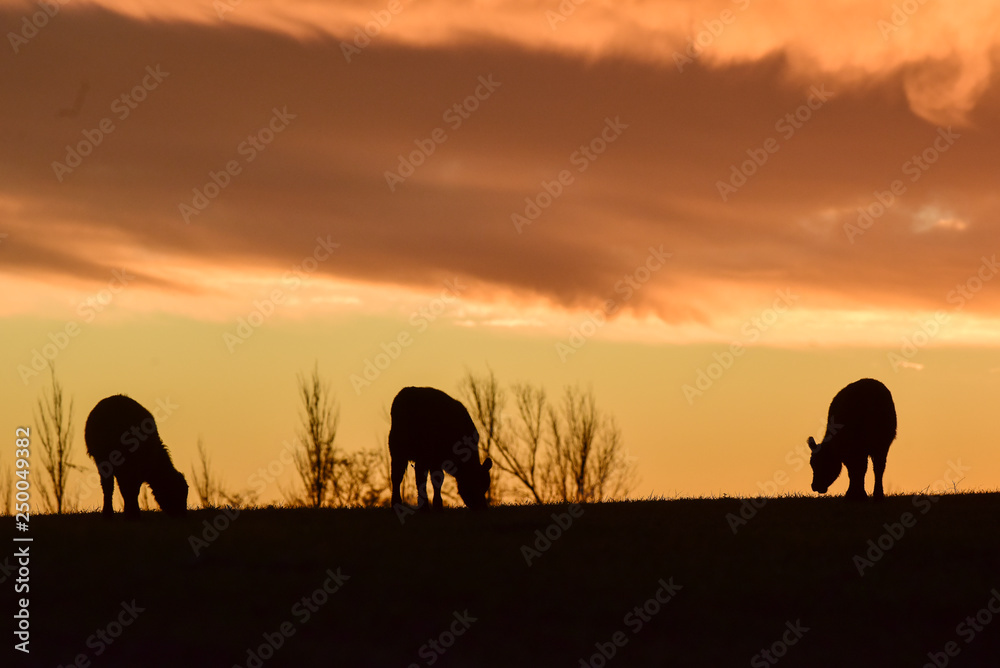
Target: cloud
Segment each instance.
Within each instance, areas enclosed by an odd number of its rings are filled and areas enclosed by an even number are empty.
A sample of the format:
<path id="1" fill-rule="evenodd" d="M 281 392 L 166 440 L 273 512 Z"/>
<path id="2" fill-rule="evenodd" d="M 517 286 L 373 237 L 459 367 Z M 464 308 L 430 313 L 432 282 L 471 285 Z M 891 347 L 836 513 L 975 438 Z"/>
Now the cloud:
<path id="1" fill-rule="evenodd" d="M 445 278 L 465 277 L 473 284 L 467 299 L 587 310 L 616 295 L 616 285 L 645 259 L 648 246 L 662 244 L 674 256 L 622 309 L 638 318 L 710 327 L 745 304 L 765 304 L 776 288 L 793 287 L 812 308 L 848 312 L 864 308 L 939 309 L 954 281 L 968 275 L 997 237 L 991 166 L 998 149 L 996 133 L 980 131 L 997 108 L 997 90 L 973 83 L 991 64 L 973 57 L 993 47 L 981 33 L 993 18 L 986 9 L 963 29 L 945 18 L 934 58 L 922 31 L 939 12 L 928 5 L 884 41 L 875 23 L 892 5 L 846 4 L 856 23 L 778 3 L 753 2 L 680 73 L 672 55 L 724 9 L 739 10 L 738 3 L 677 4 L 659 15 L 646 3 L 611 5 L 590 0 L 552 31 L 545 18 L 548 3 L 483 3 L 441 14 L 442 3 L 409 4 L 349 63 L 341 45 L 381 4 L 243 3 L 221 19 L 204 3 L 106 5 L 117 10 L 66 8 L 8 62 L 0 83 L 18 102 L 0 109 L 0 210 L 4 214 L 0 269 L 51 281 L 98 281 L 120 262 L 159 280 L 163 292 L 204 292 L 198 278 L 219 269 L 278 274 L 305 257 L 320 236 L 341 243 L 341 252 L 316 273 L 330 280 L 435 290 Z M 941 135 L 927 120 L 939 112 L 920 107 L 920 90 L 953 89 L 954 104 L 938 108 L 970 119 L 928 169 L 907 170 Z M 520 235 L 511 222 L 565 170 L 573 179 Z M 971 222 L 945 246 L 913 231 L 913 211 L 942 211 L 930 228 L 959 232 L 950 220 Z M 897 179 L 906 188 L 852 243 L 846 231 Z M 52 167 L 96 133 L 106 118 L 114 125 L 61 182 Z M 970 312 L 994 312 L 1000 297 L 986 289 L 967 305 Z M 391 191 L 386 176 L 416 155 L 421 164 Z M 139 102 L 134 98 L 152 66 L 169 74 Z M 77 117 L 57 115 L 79 92 L 82 80 L 91 87 Z M 614 141 L 601 144 L 602 133 L 615 118 L 627 126 Z M 318 298 L 314 308 L 351 306 L 350 297 Z M 26 5 L 5 5 L 6 24 L 18 25 Z M 295 116 L 277 133 L 269 126 L 277 110 Z M 722 202 L 718 184 L 736 182 L 740 171 L 745 181 Z M 180 205 L 206 204 L 186 222 Z M 817 85 L 833 94 L 810 108 Z M 500 83 L 487 97 L 481 88 L 483 76 Z M 942 61 L 958 63 L 928 79 Z"/>
<path id="2" fill-rule="evenodd" d="M 790 0 L 687 0 L 674 2 L 599 0 L 568 4 L 528 0 L 481 0 L 477 2 L 374 0 L 330 4 L 293 0 L 259 0 L 255 2 L 182 0 L 168 5 L 134 0 L 99 0 L 93 4 L 139 21 L 163 20 L 188 22 L 217 30 L 238 26 L 283 33 L 311 43 L 331 36 L 342 42 L 342 50 L 387 44 L 437 48 L 495 41 L 591 59 L 622 57 L 673 67 L 694 61 L 716 68 L 758 62 L 776 53 L 786 54 L 790 71 L 804 80 L 833 79 L 847 83 L 876 82 L 900 72 L 906 97 L 917 115 L 942 125 L 964 121 L 988 87 L 993 72 L 1000 25 L 1000 7 L 989 0 L 958 3 L 900 3 L 893 0 L 847 0 L 825 3 L 822 10 Z M 10 3 L 26 14 L 35 9 L 30 3 Z M 62 12 L 76 16 L 78 10 L 67 7 Z"/>
<path id="3" fill-rule="evenodd" d="M 954 232 L 964 232 L 968 227 L 968 223 L 950 212 L 933 205 L 928 205 L 919 210 L 914 216 L 913 229 L 915 233 L 921 234 L 933 231 Z"/>

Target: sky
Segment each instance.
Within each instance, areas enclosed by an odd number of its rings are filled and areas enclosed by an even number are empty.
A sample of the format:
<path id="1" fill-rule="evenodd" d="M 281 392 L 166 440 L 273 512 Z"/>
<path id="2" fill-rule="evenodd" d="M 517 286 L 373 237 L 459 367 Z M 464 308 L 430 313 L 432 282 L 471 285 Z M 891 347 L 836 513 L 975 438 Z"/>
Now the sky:
<path id="1" fill-rule="evenodd" d="M 955 480 L 959 489 L 1000 488 L 1000 467 L 989 417 L 1000 393 L 1000 290 L 997 234 L 1000 88 L 995 75 L 1000 7 L 991 2 L 827 2 L 820 7 L 779 0 L 699 2 L 367 1 L 332 3 L 295 1 L 59 2 L 48 4 L 0 1 L 5 46 L 0 46 L 0 221 L 1 415 L 8 431 L 33 422 L 36 402 L 48 387 L 50 363 L 73 401 L 80 507 L 100 504 L 82 439 L 86 414 L 102 397 L 124 392 L 152 410 L 177 467 L 190 476 L 200 436 L 230 489 L 251 488 L 261 467 L 276 472 L 260 499 L 277 501 L 295 479 L 283 456 L 297 424 L 296 376 L 318 367 L 341 403 L 340 445 L 347 450 L 385 446 L 386 410 L 400 387 L 425 384 L 456 394 L 463 374 L 493 369 L 501 383 L 532 381 L 557 397 L 568 384 L 592 389 L 601 408 L 615 416 L 640 477 L 633 496 L 747 495 L 764 491 L 811 494 L 802 451 L 807 436 L 821 437 L 832 395 L 859 377 L 880 378 L 895 396 L 900 428 L 886 471 L 886 491 L 911 492 Z M 846 474 L 830 491 L 844 493 Z"/>

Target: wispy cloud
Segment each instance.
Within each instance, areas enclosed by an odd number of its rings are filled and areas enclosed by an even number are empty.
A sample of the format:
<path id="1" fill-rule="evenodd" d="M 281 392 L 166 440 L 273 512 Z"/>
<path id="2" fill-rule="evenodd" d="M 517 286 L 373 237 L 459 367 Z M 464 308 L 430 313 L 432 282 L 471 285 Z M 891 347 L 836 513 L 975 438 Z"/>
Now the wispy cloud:
<path id="1" fill-rule="evenodd" d="M 895 0 L 842 0 L 824 4 L 822 11 L 791 0 L 675 0 L 671 2 L 593 0 L 575 5 L 569 14 L 555 4 L 536 0 L 497 0 L 460 4 L 449 0 L 401 1 L 393 12 L 384 0 L 365 0 L 349 3 L 317 3 L 304 0 L 265 0 L 226 4 L 186 0 L 165 4 L 128 0 L 96 0 L 93 4 L 135 20 L 165 19 L 192 23 L 215 31 L 234 25 L 283 33 L 313 43 L 330 37 L 349 44 L 360 36 L 374 42 L 422 47 L 440 47 L 491 40 L 589 58 L 624 57 L 674 67 L 677 56 L 695 44 L 698 64 L 714 67 L 758 62 L 772 54 L 782 53 L 795 77 L 834 79 L 844 82 L 878 81 L 891 74 L 902 73 L 903 91 L 917 114 L 939 124 L 963 120 L 990 85 L 1000 33 L 1000 6 L 988 0 L 958 3 L 918 3 L 913 12 L 901 12 Z M 13 2 L 8 5 L 13 15 L 33 6 Z M 554 10 L 563 14 L 554 31 L 551 16 Z M 79 8 L 66 7 L 64 15 L 83 13 Z"/>
<path id="2" fill-rule="evenodd" d="M 236 302 L 298 260 L 319 235 L 334 235 L 344 250 L 312 278 L 318 290 L 295 295 L 307 309 L 369 308 L 368 297 L 321 291 L 318 286 L 349 284 L 432 291 L 446 278 L 467 277 L 475 287 L 462 299 L 485 308 L 472 322 L 498 327 L 534 327 L 548 317 L 516 313 L 523 304 L 541 304 L 540 309 L 587 311 L 614 297 L 614 285 L 657 243 L 674 251 L 669 267 L 616 314 L 689 336 L 724 337 L 744 305 L 756 305 L 785 285 L 804 295 L 802 313 L 837 324 L 830 329 L 799 323 L 801 337 L 846 336 L 858 311 L 933 311 L 997 236 L 998 209 L 991 169 L 1000 141 L 989 128 L 1000 98 L 989 82 L 998 8 L 986 3 L 947 8 L 927 3 L 899 32 L 884 40 L 875 25 L 893 3 L 843 2 L 840 13 L 817 12 L 789 2 L 755 1 L 682 73 L 673 64 L 672 53 L 733 3 L 616 3 L 588 0 L 554 32 L 544 17 L 548 4 L 526 1 L 465 4 L 408 3 L 360 55 L 346 62 L 340 44 L 382 4 L 241 3 L 221 21 L 210 3 L 104 3 L 66 8 L 0 72 L 0 84 L 18 100 L 0 109 L 0 210 L 5 238 L 0 268 L 28 290 L 93 283 L 125 259 L 146 289 L 164 294 L 157 307 L 210 313 L 221 298 Z M 939 131 L 927 121 L 969 121 L 961 140 L 934 162 L 854 245 L 839 231 L 895 179 L 907 178 L 899 168 L 932 144 Z M 606 117 L 627 120 L 627 129 L 522 236 L 513 232 L 509 219 L 595 137 Z M 834 93 L 729 202 L 720 202 L 714 183 L 776 133 L 775 122 L 800 108 L 817 84 Z M 442 111 L 464 102 L 481 76 L 504 82 L 393 194 L 387 191 L 384 174 L 433 129 L 447 126 Z M 108 134 L 63 184 L 54 179 L 52 165 L 82 141 L 156 62 L 171 75 Z M 176 211 L 233 159 L 240 160 L 240 172 L 188 226 Z M 261 133 L 274 109 L 287 107 L 297 118 L 249 162 L 236 149 Z M 985 318 L 1000 306 L 1000 292 L 984 290 L 962 315 Z M 17 25 L 28 5 L 0 4 L 6 25 Z M 56 115 L 80 94 L 82 80 L 89 85 L 76 117 Z"/>

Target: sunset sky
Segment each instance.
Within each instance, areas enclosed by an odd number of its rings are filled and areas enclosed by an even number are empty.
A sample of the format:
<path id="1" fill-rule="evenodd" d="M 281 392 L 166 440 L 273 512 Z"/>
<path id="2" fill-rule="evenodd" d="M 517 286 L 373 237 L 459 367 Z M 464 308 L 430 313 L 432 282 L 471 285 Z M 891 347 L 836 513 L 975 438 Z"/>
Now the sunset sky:
<path id="1" fill-rule="evenodd" d="M 913 492 L 951 475 L 962 489 L 1000 488 L 1000 463 L 993 419 L 1000 394 L 1000 190 L 999 4 L 992 2 L 840 1 L 817 6 L 788 0 L 653 2 L 525 0 L 308 2 L 295 0 L 51 1 L 50 17 L 35 3 L 0 1 L 4 39 L 0 59 L 0 273 L 3 283 L 0 406 L 10 441 L 48 384 L 47 356 L 75 404 L 76 463 L 92 469 L 82 437 L 87 413 L 104 396 L 125 392 L 148 408 L 166 406 L 157 423 L 179 469 L 190 477 L 200 435 L 230 489 L 246 489 L 255 470 L 277 461 L 297 424 L 296 376 L 317 365 L 340 399 L 342 448 L 384 447 L 388 424 L 382 416 L 401 386 L 429 384 L 455 395 L 465 370 L 544 385 L 555 397 L 570 383 L 592 388 L 600 406 L 616 417 L 641 478 L 633 495 L 750 495 L 781 472 L 790 477 L 777 491 L 809 494 L 809 470 L 798 457 L 808 436 L 822 437 L 829 401 L 845 384 L 866 376 L 883 380 L 895 397 L 900 429 L 886 468 L 887 492 Z M 365 368 L 402 336 L 409 343 L 364 384 Z M 260 495 L 269 502 L 295 483 L 289 468 Z M 97 508 L 100 494 L 84 486 L 80 505 Z M 846 473 L 830 491 L 844 493 Z"/>

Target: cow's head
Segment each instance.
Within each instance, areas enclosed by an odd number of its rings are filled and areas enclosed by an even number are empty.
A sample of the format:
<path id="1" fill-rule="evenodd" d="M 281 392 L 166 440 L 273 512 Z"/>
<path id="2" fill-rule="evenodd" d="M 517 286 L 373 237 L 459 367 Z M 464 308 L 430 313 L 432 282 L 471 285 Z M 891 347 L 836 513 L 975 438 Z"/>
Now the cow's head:
<path id="1" fill-rule="evenodd" d="M 842 469 L 842 463 L 831 442 L 827 441 L 817 444 L 813 438 L 809 436 L 808 445 L 811 451 L 810 463 L 813 473 L 812 490 L 821 494 L 826 493 L 828 489 L 839 476 Z"/>
<path id="2" fill-rule="evenodd" d="M 185 514 L 187 505 L 188 485 L 182 473 L 175 469 L 165 473 L 155 486 L 151 485 L 154 498 L 165 513 L 172 516 L 179 517 Z"/>
<path id="3" fill-rule="evenodd" d="M 478 509 L 487 507 L 486 495 L 490 487 L 491 481 L 490 470 L 492 466 L 492 461 L 488 456 L 481 465 L 474 465 L 465 470 L 457 478 L 458 492 L 467 507 L 471 509 Z"/>

